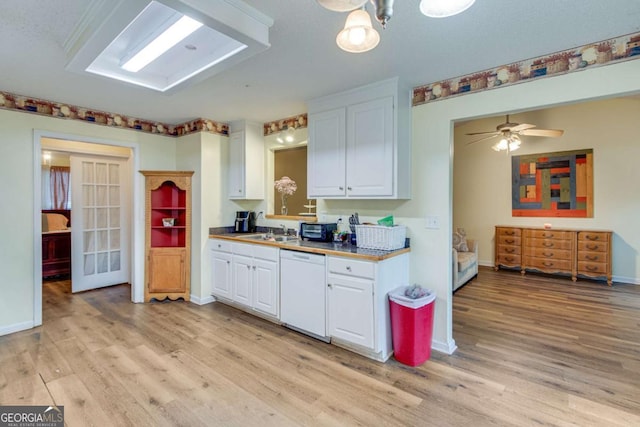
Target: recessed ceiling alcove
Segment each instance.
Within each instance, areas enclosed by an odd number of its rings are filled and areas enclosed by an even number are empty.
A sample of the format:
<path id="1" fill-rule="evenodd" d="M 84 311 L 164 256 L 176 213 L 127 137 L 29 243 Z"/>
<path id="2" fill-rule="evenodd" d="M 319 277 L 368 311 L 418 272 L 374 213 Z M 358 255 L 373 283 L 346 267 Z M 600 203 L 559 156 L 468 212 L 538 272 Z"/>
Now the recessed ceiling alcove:
<path id="1" fill-rule="evenodd" d="M 69 59 L 66 68 L 79 73 L 91 73 L 164 92 L 172 93 L 186 86 L 207 78 L 269 48 L 269 28 L 274 24 L 272 19 L 239 0 L 121 0 L 116 2 L 95 0 L 75 29 L 65 47 Z M 170 28 L 184 17 L 197 24 L 175 43 L 169 44 L 161 54 L 137 71 L 133 71 L 124 65 Z"/>

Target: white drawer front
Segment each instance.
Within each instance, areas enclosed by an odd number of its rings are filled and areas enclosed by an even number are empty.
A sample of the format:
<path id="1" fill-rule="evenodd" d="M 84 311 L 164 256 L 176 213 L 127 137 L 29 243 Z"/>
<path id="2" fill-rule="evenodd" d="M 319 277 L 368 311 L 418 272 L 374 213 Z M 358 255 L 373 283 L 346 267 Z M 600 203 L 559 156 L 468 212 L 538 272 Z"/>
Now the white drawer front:
<path id="1" fill-rule="evenodd" d="M 226 240 L 212 239 L 210 248 L 214 251 L 225 252 L 229 252 L 229 254 L 232 250 L 232 242 Z"/>
<path id="2" fill-rule="evenodd" d="M 253 245 L 253 257 L 273 261 L 278 261 L 279 257 L 279 248 L 262 245 Z"/>
<path id="3" fill-rule="evenodd" d="M 242 255 L 250 257 L 253 257 L 254 251 L 253 252 L 254 245 L 242 243 L 234 243 L 236 242 L 232 243 L 232 250 L 233 254 Z"/>
<path id="4" fill-rule="evenodd" d="M 375 263 L 366 261 L 356 260 L 348 258 L 338 257 L 328 257 L 328 266 L 329 272 L 333 273 L 365 278 L 371 279 L 375 279 Z"/>

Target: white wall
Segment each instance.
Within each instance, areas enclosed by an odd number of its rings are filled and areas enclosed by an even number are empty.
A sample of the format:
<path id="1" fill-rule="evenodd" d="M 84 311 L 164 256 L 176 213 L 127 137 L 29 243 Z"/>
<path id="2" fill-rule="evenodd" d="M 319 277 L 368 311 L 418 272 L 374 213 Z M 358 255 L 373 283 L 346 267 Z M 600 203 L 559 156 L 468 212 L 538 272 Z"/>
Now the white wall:
<path id="1" fill-rule="evenodd" d="M 2 205 L 0 212 L 0 222 L 5 225 L 0 243 L 0 270 L 2 274 L 0 285 L 0 335 L 31 327 L 34 323 L 34 288 L 40 282 L 34 282 L 35 249 L 34 244 L 34 212 L 39 208 L 34 201 L 34 169 L 35 159 L 40 160 L 40 153 L 34 153 L 34 131 L 40 131 L 77 136 L 78 141 L 97 139 L 127 143 L 136 146 L 139 155 L 140 167 L 144 169 L 175 169 L 175 140 L 171 138 L 75 121 L 70 121 L 14 111 L 0 110 L 0 149 L 4 154 L 3 167 L 0 171 L 0 181 L 6 184 L 0 188 L 0 198 Z M 144 206 L 134 214 L 136 224 L 144 224 Z M 140 178 L 134 182 L 140 192 L 144 185 Z M 135 254 L 139 266 L 145 254 Z"/>
<path id="2" fill-rule="evenodd" d="M 411 251 L 412 280 L 421 281 L 434 287 L 438 294 L 435 319 L 434 344 L 445 343 L 450 347 L 456 346 L 452 336 L 451 290 L 451 250 L 452 174 L 453 122 L 460 119 L 484 117 L 511 112 L 539 108 L 544 106 L 565 104 L 585 100 L 640 92 L 640 61 L 635 60 L 520 84 L 512 86 L 425 104 L 413 109 L 413 120 L 414 198 L 411 203 L 412 209 L 418 212 L 432 212 L 440 217 L 441 230 L 426 230 L 419 226 L 422 215 L 414 220 L 416 227 L 412 229 L 412 245 L 415 249 Z M 420 242 L 418 246 L 414 245 L 414 241 Z"/>
<path id="3" fill-rule="evenodd" d="M 233 207 L 227 200 L 226 184 L 228 157 L 228 137 L 209 133 L 199 133 L 180 137 L 177 142 L 176 149 L 176 167 L 181 170 L 194 170 L 192 181 L 192 223 L 191 266 L 191 299 L 194 303 L 203 304 L 214 301 L 211 293 L 209 251 L 208 244 L 210 227 L 226 226 L 231 225 L 235 214 Z"/>
<path id="4" fill-rule="evenodd" d="M 464 134 L 489 130 L 504 122 L 504 116 L 468 122 L 457 126 L 455 130 L 453 227 L 464 227 L 469 237 L 479 240 L 479 258 L 482 265 L 492 266 L 494 262 L 494 226 L 499 224 L 538 226 L 548 222 L 557 227 L 609 229 L 614 231 L 613 246 L 613 269 L 614 281 L 640 283 L 640 222 L 634 220 L 640 210 L 640 193 L 632 185 L 640 181 L 640 171 L 637 167 L 637 160 L 640 156 L 640 97 L 600 100 L 517 114 L 510 116 L 511 122 L 536 124 L 540 128 L 565 129 L 565 134 L 560 138 L 523 137 L 524 142 L 515 155 L 593 148 L 594 154 L 594 218 L 531 218 L 511 216 L 511 158 L 504 152 L 497 153 L 489 148 L 497 139 L 466 145 L 479 137 Z"/>

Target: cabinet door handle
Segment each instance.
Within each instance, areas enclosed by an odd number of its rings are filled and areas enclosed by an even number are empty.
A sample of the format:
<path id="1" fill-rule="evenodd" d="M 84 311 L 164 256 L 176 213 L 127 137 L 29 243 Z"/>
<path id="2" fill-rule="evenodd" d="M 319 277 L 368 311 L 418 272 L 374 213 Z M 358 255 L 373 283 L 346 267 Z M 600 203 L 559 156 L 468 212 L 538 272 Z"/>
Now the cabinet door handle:
<path id="1" fill-rule="evenodd" d="M 352 189 L 353 188 L 349 186 L 348 188 L 347 186 L 347 190 L 351 191 Z"/>
<path id="2" fill-rule="evenodd" d="M 256 266 L 251 267 L 254 269 L 252 270 L 256 270 Z"/>
<path id="3" fill-rule="evenodd" d="M 332 289 L 332 284 L 328 283 L 330 284 L 327 284 L 328 288 Z"/>
<path id="4" fill-rule="evenodd" d="M 343 186 L 339 186 L 339 190 L 344 190 L 344 187 Z"/>
<path id="5" fill-rule="evenodd" d="M 250 270 L 251 268 L 251 266 L 247 265 L 247 269 Z"/>
<path id="6" fill-rule="evenodd" d="M 230 264 L 230 261 L 228 260 L 225 262 L 228 264 Z"/>
<path id="7" fill-rule="evenodd" d="M 346 269 L 347 271 L 351 272 L 352 270 L 351 266 L 347 266 Z"/>

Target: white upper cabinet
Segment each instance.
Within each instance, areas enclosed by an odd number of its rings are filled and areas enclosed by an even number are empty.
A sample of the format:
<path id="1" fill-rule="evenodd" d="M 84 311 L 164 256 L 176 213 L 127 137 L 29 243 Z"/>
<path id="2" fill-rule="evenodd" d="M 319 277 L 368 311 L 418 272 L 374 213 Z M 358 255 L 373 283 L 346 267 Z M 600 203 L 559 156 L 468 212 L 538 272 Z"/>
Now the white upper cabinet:
<path id="1" fill-rule="evenodd" d="M 411 143 L 410 90 L 401 86 L 397 77 L 338 94 L 316 99 L 308 103 L 308 198 L 405 199 L 411 198 Z"/>
<path id="2" fill-rule="evenodd" d="M 311 115 L 308 124 L 307 173 L 308 177 L 307 185 L 309 197 L 314 199 L 317 195 L 341 197 L 346 196 L 346 159 L 345 155 L 346 149 L 346 109 L 343 107 L 332 110 L 326 111 Z M 311 150 L 311 141 L 315 141 Z"/>
<path id="3" fill-rule="evenodd" d="M 244 199 L 259 200 L 264 199 L 265 192 L 264 173 L 264 148 L 263 125 L 254 123 L 243 122 L 232 128 L 229 139 L 229 177 L 228 198 L 233 199 Z"/>

